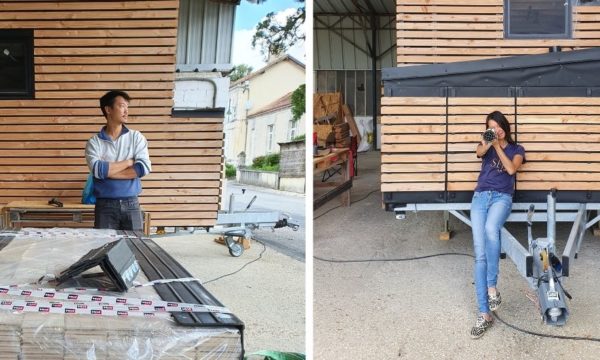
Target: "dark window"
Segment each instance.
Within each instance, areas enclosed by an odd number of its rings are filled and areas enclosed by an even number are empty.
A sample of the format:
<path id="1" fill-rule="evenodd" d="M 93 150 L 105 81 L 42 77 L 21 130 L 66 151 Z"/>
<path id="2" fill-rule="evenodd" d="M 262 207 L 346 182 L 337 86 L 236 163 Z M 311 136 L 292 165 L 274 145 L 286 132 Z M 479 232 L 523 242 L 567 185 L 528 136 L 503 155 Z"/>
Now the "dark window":
<path id="1" fill-rule="evenodd" d="M 555 38 L 571 38 L 571 4 L 570 0 L 504 0 L 504 29 L 506 38 L 542 38 L 546 39 Z"/>
<path id="2" fill-rule="evenodd" d="M 0 99 L 30 99 L 34 97 L 33 68 L 33 30 L 0 30 Z"/>
<path id="3" fill-rule="evenodd" d="M 592 6 L 596 6 L 600 5 L 600 0 L 577 0 L 577 5 L 581 6 L 585 6 L 587 5 Z"/>

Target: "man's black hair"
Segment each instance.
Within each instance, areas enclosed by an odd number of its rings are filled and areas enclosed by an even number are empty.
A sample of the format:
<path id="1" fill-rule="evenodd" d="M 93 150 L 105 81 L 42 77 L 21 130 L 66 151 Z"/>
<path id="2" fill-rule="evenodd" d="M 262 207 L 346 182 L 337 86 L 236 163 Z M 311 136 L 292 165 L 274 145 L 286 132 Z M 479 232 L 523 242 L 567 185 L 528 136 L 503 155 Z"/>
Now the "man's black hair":
<path id="1" fill-rule="evenodd" d="M 120 96 L 124 98 L 127 102 L 130 102 L 131 98 L 130 97 L 126 92 L 122 91 L 115 90 L 111 90 L 104 95 L 100 98 L 100 107 L 102 112 L 106 119 L 107 115 L 105 110 L 105 106 L 108 106 L 112 107 L 114 104 L 116 97 Z"/>

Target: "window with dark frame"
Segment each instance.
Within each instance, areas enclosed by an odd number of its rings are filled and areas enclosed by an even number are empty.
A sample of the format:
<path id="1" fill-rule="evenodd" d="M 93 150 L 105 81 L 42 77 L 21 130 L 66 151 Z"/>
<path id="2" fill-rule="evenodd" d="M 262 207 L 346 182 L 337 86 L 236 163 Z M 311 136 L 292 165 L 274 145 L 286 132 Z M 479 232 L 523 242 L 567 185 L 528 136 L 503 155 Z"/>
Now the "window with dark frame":
<path id="1" fill-rule="evenodd" d="M 568 38 L 572 38 L 571 13 L 571 0 L 504 0 L 504 32 L 505 38 L 520 38 L 539 39 Z"/>
<path id="2" fill-rule="evenodd" d="M 34 98 L 33 38 L 33 30 L 0 30 L 0 99 L 30 99 Z"/>

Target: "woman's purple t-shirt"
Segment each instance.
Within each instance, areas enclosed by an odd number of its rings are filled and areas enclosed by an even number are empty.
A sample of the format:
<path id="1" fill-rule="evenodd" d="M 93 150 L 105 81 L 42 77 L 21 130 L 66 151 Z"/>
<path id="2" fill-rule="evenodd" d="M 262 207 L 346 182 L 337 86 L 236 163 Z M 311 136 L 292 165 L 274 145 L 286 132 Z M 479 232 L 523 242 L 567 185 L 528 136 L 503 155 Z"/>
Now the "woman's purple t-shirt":
<path id="1" fill-rule="evenodd" d="M 513 195 L 514 193 L 515 175 L 509 175 L 505 169 L 494 147 L 490 147 L 483 157 L 481 171 L 479 175 L 477 186 L 475 190 L 476 192 L 483 191 L 496 191 Z M 521 145 L 508 143 L 504 151 L 508 158 L 512 161 L 515 155 L 520 154 L 523 158 L 523 163 L 525 163 L 525 150 Z"/>

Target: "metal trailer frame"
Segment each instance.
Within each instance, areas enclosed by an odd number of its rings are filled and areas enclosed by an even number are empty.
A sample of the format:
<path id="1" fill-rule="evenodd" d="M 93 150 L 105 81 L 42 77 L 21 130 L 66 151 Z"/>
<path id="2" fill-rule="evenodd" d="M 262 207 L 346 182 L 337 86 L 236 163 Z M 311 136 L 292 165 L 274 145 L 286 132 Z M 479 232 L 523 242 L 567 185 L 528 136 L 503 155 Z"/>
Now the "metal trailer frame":
<path id="1" fill-rule="evenodd" d="M 244 248 L 239 241 L 234 240 L 234 236 L 239 239 L 246 238 L 253 238 L 253 230 L 261 228 L 269 228 L 273 229 L 285 227 L 289 227 L 297 231 L 300 225 L 293 221 L 287 214 L 276 211 L 247 211 L 257 198 L 257 194 L 253 197 L 243 211 L 234 211 L 233 206 L 234 194 L 230 194 L 229 209 L 226 211 L 218 211 L 216 225 L 212 228 L 206 230 L 210 234 L 222 235 L 229 250 L 231 256 L 238 257 L 243 254 Z"/>
<path id="2" fill-rule="evenodd" d="M 568 315 L 568 310 L 565 298 L 571 296 L 561 287 L 560 278 L 569 276 L 569 269 L 577 257 L 585 231 L 600 221 L 600 214 L 588 220 L 591 211 L 600 211 L 600 203 L 556 203 L 556 191 L 551 191 L 547 197 L 547 203 L 514 203 L 507 222 L 528 222 L 528 242 L 529 248 L 525 248 L 504 226 L 501 230 L 501 252 L 512 260 L 520 274 L 527 279 L 532 289 L 537 290 L 542 320 L 547 324 L 556 325 L 565 325 Z M 394 207 L 396 219 L 404 219 L 407 212 L 428 211 L 444 211 L 444 230 L 448 231 L 449 213 L 471 228 L 470 216 L 465 212 L 470 210 L 471 203 L 415 204 Z M 561 261 L 556 255 L 557 251 L 555 246 L 556 222 L 569 222 L 573 223 L 567 242 L 563 251 Z M 547 234 L 546 238 L 533 239 L 531 233 L 531 222 L 547 222 Z"/>

